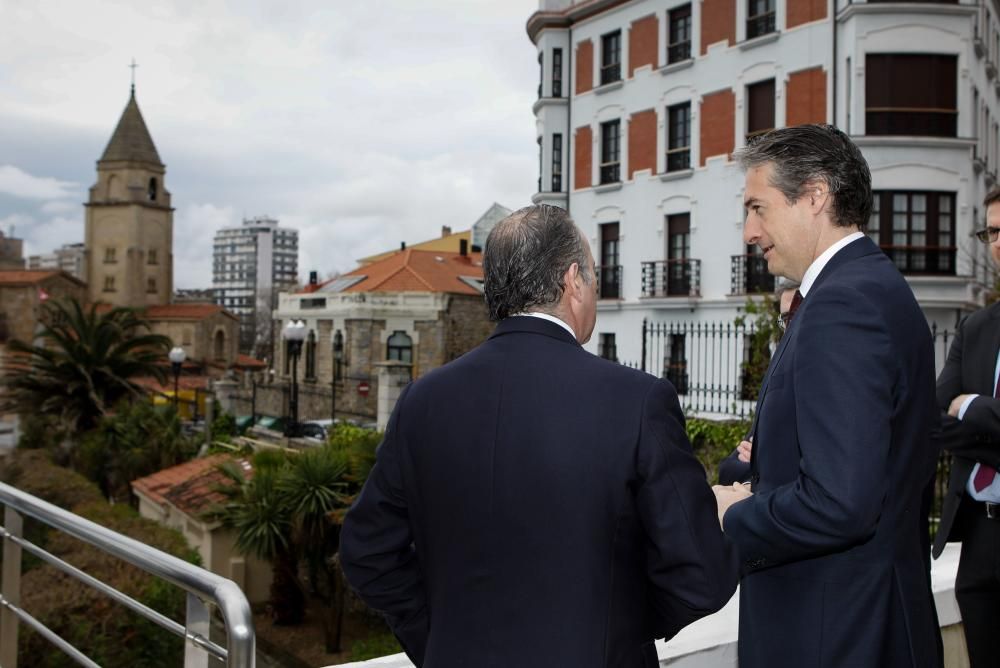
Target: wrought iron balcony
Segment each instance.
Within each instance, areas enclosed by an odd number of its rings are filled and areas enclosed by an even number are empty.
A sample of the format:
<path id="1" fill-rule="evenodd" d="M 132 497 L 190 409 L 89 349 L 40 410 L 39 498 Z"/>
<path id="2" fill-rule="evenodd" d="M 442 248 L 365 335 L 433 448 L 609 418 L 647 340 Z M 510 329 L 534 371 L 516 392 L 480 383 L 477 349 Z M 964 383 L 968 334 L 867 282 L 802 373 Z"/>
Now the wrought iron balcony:
<path id="1" fill-rule="evenodd" d="M 622 267 L 619 265 L 600 266 L 596 268 L 599 289 L 598 296 L 601 299 L 618 299 L 622 298 Z"/>
<path id="2" fill-rule="evenodd" d="M 667 59 L 668 64 L 671 64 L 684 61 L 691 58 L 691 43 L 689 39 L 688 41 L 679 42 L 668 46 Z"/>
<path id="3" fill-rule="evenodd" d="M 696 259 L 682 258 L 663 261 L 642 263 L 642 297 L 646 298 L 667 297 L 700 297 L 700 260 Z"/>
<path id="4" fill-rule="evenodd" d="M 600 184 L 604 185 L 605 184 L 616 183 L 620 181 L 620 162 L 615 162 L 605 163 L 600 166 Z"/>
<path id="5" fill-rule="evenodd" d="M 746 38 L 751 39 L 771 33 L 775 32 L 775 13 L 772 9 L 772 11 L 747 18 L 746 30 Z"/>
<path id="6" fill-rule="evenodd" d="M 751 254 L 745 254 L 731 256 L 731 294 L 735 295 L 750 294 L 761 292 L 773 292 L 775 288 L 774 276 L 768 273 L 766 260 L 762 256 Z"/>
<path id="7" fill-rule="evenodd" d="M 600 74 L 600 85 L 604 85 L 616 82 L 621 80 L 621 63 L 613 63 L 602 66 Z"/>

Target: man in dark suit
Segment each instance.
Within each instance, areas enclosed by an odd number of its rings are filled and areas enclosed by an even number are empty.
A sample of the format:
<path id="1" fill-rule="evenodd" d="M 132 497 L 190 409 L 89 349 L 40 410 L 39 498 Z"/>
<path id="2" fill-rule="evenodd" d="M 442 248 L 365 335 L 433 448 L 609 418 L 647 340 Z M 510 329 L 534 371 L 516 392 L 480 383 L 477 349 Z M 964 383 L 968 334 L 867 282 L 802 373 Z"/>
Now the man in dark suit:
<path id="1" fill-rule="evenodd" d="M 380 447 L 376 465 L 344 524 L 340 557 L 349 582 L 370 606 L 382 612 L 416 666 L 578 667 L 657 666 L 653 638 L 670 637 L 687 624 L 721 608 L 734 593 L 739 572 L 734 550 L 720 531 L 712 491 L 685 435 L 683 417 L 674 388 L 668 382 L 596 357 L 581 348 L 595 328 L 596 282 L 590 246 L 563 209 L 534 205 L 511 214 L 490 233 L 484 253 L 484 290 L 491 317 L 499 323 L 494 334 L 474 351 L 412 383 L 400 396 Z"/>
<path id="2" fill-rule="evenodd" d="M 938 629 L 921 543 L 921 495 L 933 472 L 936 456 L 929 436 L 935 417 L 933 353 L 929 327 L 906 282 L 885 254 L 863 234 L 872 206 L 869 168 L 857 147 L 836 127 L 811 125 L 774 130 L 742 151 L 739 158 L 746 171 L 744 241 L 762 248 L 770 273 L 801 281 L 800 300 L 763 381 L 752 427 L 751 478 L 753 494 L 745 497 L 733 488 L 717 487 L 725 532 L 737 545 L 745 572 L 741 582 L 739 653 L 740 668 L 799 668 L 810 666 L 901 668 L 939 666 Z"/>
<path id="3" fill-rule="evenodd" d="M 1000 467 L 1000 398 L 997 377 L 1000 372 L 1000 305 L 999 301 L 972 314 L 960 324 L 937 384 L 938 405 L 944 413 L 941 433 L 942 443 L 953 454 L 948 491 L 943 503 L 942 518 L 933 549 L 934 558 L 940 556 L 947 540 L 962 540 L 962 548 L 956 582 L 956 598 L 961 612 L 971 668 L 1000 667 L 1000 653 L 995 637 L 1000 627 L 1000 478 L 995 474 Z M 988 245 L 994 261 L 1000 268 L 1000 189 L 995 189 L 986 197 L 987 227 L 976 235 Z"/>

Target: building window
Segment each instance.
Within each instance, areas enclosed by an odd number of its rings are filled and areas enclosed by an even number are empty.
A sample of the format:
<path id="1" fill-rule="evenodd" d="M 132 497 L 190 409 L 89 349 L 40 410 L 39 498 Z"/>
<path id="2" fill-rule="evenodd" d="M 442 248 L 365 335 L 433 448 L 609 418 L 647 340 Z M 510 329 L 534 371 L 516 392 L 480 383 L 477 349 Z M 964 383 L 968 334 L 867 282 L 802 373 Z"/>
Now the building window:
<path id="1" fill-rule="evenodd" d="M 218 361 L 226 360 L 226 338 L 224 332 L 220 330 L 215 333 L 214 340 L 214 358 Z"/>
<path id="2" fill-rule="evenodd" d="M 666 171 L 671 172 L 689 169 L 691 165 L 690 156 L 691 125 L 690 119 L 690 102 L 680 103 L 667 108 L 668 124 L 668 136 L 666 160 Z"/>
<path id="3" fill-rule="evenodd" d="M 104 263 L 108 264 L 112 263 L 116 263 L 116 248 L 110 247 L 105 249 L 105 254 Z"/>
<path id="4" fill-rule="evenodd" d="M 673 384 L 678 394 L 682 395 L 688 393 L 688 381 L 686 351 L 686 334 L 670 334 L 669 339 L 669 347 L 668 356 L 665 362 L 664 377 Z"/>
<path id="5" fill-rule="evenodd" d="M 156 279 L 153 277 L 148 277 L 147 280 L 147 290 L 146 288 L 147 293 L 157 293 Z"/>
<path id="6" fill-rule="evenodd" d="M 615 362 L 618 362 L 616 346 L 616 335 L 613 333 L 601 333 L 599 336 L 599 357 Z"/>
<path id="7" fill-rule="evenodd" d="M 691 58 L 691 33 L 692 19 L 691 4 L 686 4 L 668 12 L 668 34 L 667 63 L 670 64 L 687 60 Z"/>
<path id="8" fill-rule="evenodd" d="M 750 39 L 775 32 L 775 0 L 748 0 L 748 6 L 746 28 L 746 38 Z"/>
<path id="9" fill-rule="evenodd" d="M 543 146 L 543 139 L 540 135 L 537 139 L 538 149 L 539 168 L 538 169 L 538 192 L 543 192 L 543 186 L 542 181 L 544 157 Z"/>
<path id="10" fill-rule="evenodd" d="M 154 265 L 158 264 L 157 251 L 156 249 L 150 249 L 147 254 L 147 263 L 150 265 Z"/>
<path id="11" fill-rule="evenodd" d="M 552 136 L 552 165 L 551 188 L 552 192 L 562 192 L 562 134 L 557 133 Z"/>
<path id="12" fill-rule="evenodd" d="M 620 120 L 606 122 L 601 124 L 601 153 L 600 184 L 614 183 L 620 181 Z"/>
<path id="13" fill-rule="evenodd" d="M 539 52 L 538 56 L 539 70 L 539 81 L 537 93 L 540 99 L 543 95 L 544 71 L 544 63 L 543 52 Z"/>
<path id="14" fill-rule="evenodd" d="M 932 54 L 868 54 L 866 58 L 866 135 L 908 135 L 957 137 L 957 56 Z"/>
<path id="15" fill-rule="evenodd" d="M 617 299 L 621 297 L 621 271 L 619 251 L 619 223 L 600 224 L 600 237 L 601 241 L 600 254 L 601 263 L 599 269 L 600 278 L 599 287 L 599 298 L 604 299 Z"/>
<path id="16" fill-rule="evenodd" d="M 412 363 L 412 339 L 404 331 L 396 330 L 389 338 L 387 342 L 387 360 L 397 360 L 403 362 Z"/>
<path id="17" fill-rule="evenodd" d="M 116 290 L 115 285 L 115 276 L 105 276 L 104 283 L 103 292 L 113 292 Z"/>
<path id="18" fill-rule="evenodd" d="M 157 181 L 155 177 L 149 179 L 147 194 L 149 201 L 156 201 L 158 192 L 158 186 Z"/>
<path id="19" fill-rule="evenodd" d="M 747 130 L 746 139 L 748 144 L 755 137 L 775 128 L 775 81 L 772 79 L 747 86 Z"/>
<path id="20" fill-rule="evenodd" d="M 667 296 L 674 296 L 689 295 L 691 291 L 691 264 L 688 260 L 690 253 L 690 217 L 689 213 L 667 215 Z"/>
<path id="21" fill-rule="evenodd" d="M 557 98 L 562 96 L 562 48 L 554 48 L 552 58 L 552 97 Z"/>
<path id="22" fill-rule="evenodd" d="M 310 330 L 305 345 L 305 378 L 308 380 L 314 380 L 316 377 L 316 337 L 314 332 Z"/>
<path id="23" fill-rule="evenodd" d="M 621 80 L 621 31 L 619 30 L 602 36 L 602 61 L 600 77 L 600 84 L 603 85 Z"/>
<path id="24" fill-rule="evenodd" d="M 343 356 L 344 348 L 342 331 L 337 330 L 333 338 L 333 366 L 334 380 L 342 380 L 343 376 Z"/>
<path id="25" fill-rule="evenodd" d="M 901 272 L 908 274 L 954 275 L 956 271 L 955 218 L 955 194 L 947 192 L 905 191 L 874 191 L 873 196 L 873 212 L 869 224 L 868 235 L 879 244 Z"/>
<path id="26" fill-rule="evenodd" d="M 326 307 L 327 302 L 326 298 L 304 298 L 300 300 L 300 308 L 304 310 L 315 309 L 322 309 Z"/>

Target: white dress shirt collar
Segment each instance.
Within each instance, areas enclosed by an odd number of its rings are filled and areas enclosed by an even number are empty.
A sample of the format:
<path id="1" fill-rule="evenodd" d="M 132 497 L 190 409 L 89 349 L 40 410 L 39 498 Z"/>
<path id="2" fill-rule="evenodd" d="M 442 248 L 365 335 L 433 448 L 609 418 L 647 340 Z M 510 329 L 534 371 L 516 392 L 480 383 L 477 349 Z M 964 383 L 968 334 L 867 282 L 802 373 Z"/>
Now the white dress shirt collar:
<path id="1" fill-rule="evenodd" d="M 552 322 L 560 326 L 568 332 L 576 340 L 576 335 L 572 328 L 565 322 L 559 318 L 542 312 L 521 312 L 523 313 L 518 313 L 513 317 L 522 316 L 535 317 Z"/>
<path id="2" fill-rule="evenodd" d="M 865 235 L 862 232 L 858 231 L 848 235 L 835 243 L 828 248 L 809 265 L 803 277 L 799 290 L 804 298 L 823 269 L 836 253 L 849 244 Z"/>

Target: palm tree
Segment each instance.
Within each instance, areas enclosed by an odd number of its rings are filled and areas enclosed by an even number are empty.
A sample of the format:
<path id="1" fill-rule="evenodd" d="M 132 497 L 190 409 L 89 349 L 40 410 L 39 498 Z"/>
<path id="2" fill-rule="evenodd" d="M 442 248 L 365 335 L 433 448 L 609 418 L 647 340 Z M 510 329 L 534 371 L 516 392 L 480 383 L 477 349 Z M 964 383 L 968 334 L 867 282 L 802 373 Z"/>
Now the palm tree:
<path id="1" fill-rule="evenodd" d="M 133 379 L 152 376 L 162 383 L 166 378 L 162 361 L 170 345 L 169 337 L 148 333 L 149 325 L 136 311 L 126 308 L 100 308 L 96 303 L 85 310 L 76 299 L 66 303 L 52 302 L 45 303 L 36 342 L 30 343 L 14 339 L 8 342 L 9 356 L 0 370 L 0 412 L 30 413 L 54 417 L 76 434 L 92 429 L 121 399 L 145 395 L 144 391 Z"/>

